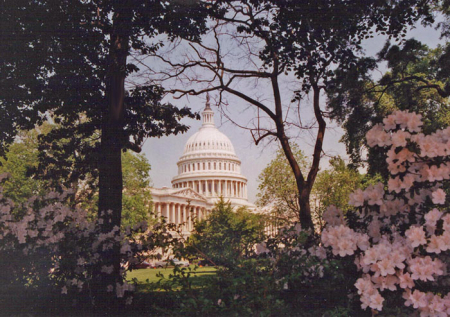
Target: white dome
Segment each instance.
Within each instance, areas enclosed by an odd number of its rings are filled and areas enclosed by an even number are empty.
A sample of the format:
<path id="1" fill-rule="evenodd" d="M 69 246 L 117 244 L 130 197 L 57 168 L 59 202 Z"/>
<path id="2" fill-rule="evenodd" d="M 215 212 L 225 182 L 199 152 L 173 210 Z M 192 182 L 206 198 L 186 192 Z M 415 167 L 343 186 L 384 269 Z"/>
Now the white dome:
<path id="1" fill-rule="evenodd" d="M 236 156 L 235 151 L 233 146 L 229 138 L 215 127 L 207 126 L 203 126 L 201 129 L 189 138 L 185 146 L 183 154 L 185 155 L 200 154 L 208 152 L 214 152 L 218 154 L 226 154 Z"/>
<path id="2" fill-rule="evenodd" d="M 203 120 L 202 127 L 188 139 L 183 152 L 177 163 L 178 167 L 178 175 L 172 179 L 172 186 L 176 189 L 189 187 L 206 197 L 212 203 L 217 200 L 219 196 L 231 201 L 232 205 L 238 206 L 249 205 L 247 198 L 247 178 L 241 174 L 241 162 L 235 152 L 233 145 L 228 137 L 217 129 L 214 123 L 214 113 L 210 107 L 208 95 L 207 97 L 207 103 L 202 115 Z"/>

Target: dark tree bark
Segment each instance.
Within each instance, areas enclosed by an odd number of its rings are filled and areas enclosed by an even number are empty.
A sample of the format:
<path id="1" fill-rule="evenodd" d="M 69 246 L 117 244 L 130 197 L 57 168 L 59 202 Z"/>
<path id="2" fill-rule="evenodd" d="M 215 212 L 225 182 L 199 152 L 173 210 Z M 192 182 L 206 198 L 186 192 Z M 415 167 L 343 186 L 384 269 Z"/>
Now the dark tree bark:
<path id="1" fill-rule="evenodd" d="M 121 153 L 125 141 L 124 130 L 124 123 L 125 107 L 124 100 L 127 57 L 129 53 L 129 41 L 131 30 L 132 11 L 130 7 L 129 1 L 117 1 L 113 20 L 113 24 L 110 37 L 111 39 L 109 55 L 109 68 L 106 81 L 107 85 L 106 106 L 103 111 L 102 124 L 101 147 L 99 166 L 99 190 L 98 217 L 104 221 L 100 232 L 107 233 L 117 228 L 116 235 L 120 234 L 122 206 L 122 199 L 123 181 L 122 176 Z M 101 264 L 108 266 L 113 265 L 114 269 L 113 274 L 107 274 L 99 272 L 100 279 L 97 291 L 102 301 L 108 285 L 113 285 L 120 281 L 120 246 L 115 244 L 113 249 L 103 252 Z"/>

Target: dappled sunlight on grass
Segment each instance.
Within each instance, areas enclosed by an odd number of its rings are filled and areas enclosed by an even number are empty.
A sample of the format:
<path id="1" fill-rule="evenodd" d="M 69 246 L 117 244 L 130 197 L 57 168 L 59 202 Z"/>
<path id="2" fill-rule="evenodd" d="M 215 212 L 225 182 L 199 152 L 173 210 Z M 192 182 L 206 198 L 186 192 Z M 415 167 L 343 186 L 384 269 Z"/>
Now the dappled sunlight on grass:
<path id="1" fill-rule="evenodd" d="M 169 268 L 159 268 L 151 269 L 153 268 L 135 270 L 127 273 L 127 280 L 130 281 L 136 279 L 138 284 L 137 287 L 137 291 L 140 292 L 145 293 L 153 291 L 165 291 L 157 286 L 158 281 L 162 280 L 163 283 L 168 281 L 170 275 L 173 275 L 173 267 Z M 195 266 L 191 266 L 185 270 L 188 272 L 189 268 L 193 271 L 189 272 L 192 274 L 190 278 L 194 287 L 202 287 L 206 279 L 216 273 L 217 268 L 213 267 L 198 267 L 195 270 Z"/>

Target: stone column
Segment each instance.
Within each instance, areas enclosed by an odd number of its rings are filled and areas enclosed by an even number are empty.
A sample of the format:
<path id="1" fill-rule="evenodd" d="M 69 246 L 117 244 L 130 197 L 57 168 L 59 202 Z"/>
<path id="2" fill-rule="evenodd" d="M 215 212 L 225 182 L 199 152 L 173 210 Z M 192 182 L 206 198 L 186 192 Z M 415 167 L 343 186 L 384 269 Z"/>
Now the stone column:
<path id="1" fill-rule="evenodd" d="M 176 224 L 177 224 L 177 216 L 178 204 L 174 203 L 173 210 L 173 215 L 174 213 L 173 219 L 173 223 Z"/>
<path id="2" fill-rule="evenodd" d="M 193 218 L 192 220 L 193 216 L 192 207 L 189 207 L 188 214 L 188 231 L 192 231 L 192 226 L 193 220 L 192 222 Z"/>
<path id="3" fill-rule="evenodd" d="M 175 214 L 175 203 L 172 203 L 171 218 L 172 218 L 171 221 L 172 223 L 176 223 Z"/>
<path id="4" fill-rule="evenodd" d="M 187 213 L 187 208 L 186 208 L 187 206 L 186 205 L 182 205 L 183 211 L 183 231 L 186 231 L 186 227 Z"/>
<path id="5" fill-rule="evenodd" d="M 158 203 L 157 206 L 157 216 L 159 220 L 161 217 L 161 203 Z"/>

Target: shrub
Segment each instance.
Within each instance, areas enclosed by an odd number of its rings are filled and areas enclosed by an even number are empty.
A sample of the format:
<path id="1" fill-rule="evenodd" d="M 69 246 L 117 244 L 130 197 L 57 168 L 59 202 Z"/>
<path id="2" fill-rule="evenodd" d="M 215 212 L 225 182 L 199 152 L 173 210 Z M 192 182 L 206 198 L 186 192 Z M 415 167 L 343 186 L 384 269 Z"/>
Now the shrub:
<path id="1" fill-rule="evenodd" d="M 446 265 L 449 261 L 450 237 L 450 217 L 446 196 L 446 190 L 450 176 L 450 127 L 427 135 L 421 132 L 422 123 L 420 115 L 401 111 L 396 111 L 383 120 L 383 124 L 378 124 L 367 133 L 367 143 L 372 147 L 387 147 L 387 160 L 390 176 L 386 186 L 381 183 L 370 186 L 364 191 L 359 189 L 350 195 L 350 204 L 356 208 L 345 220 L 341 211 L 331 207 L 324 216 L 328 224 L 322 234 L 322 241 L 336 257 L 353 257 L 355 265 L 354 270 L 359 277 L 355 285 L 361 301 L 361 308 L 388 312 L 404 305 L 403 314 L 409 314 L 416 310 L 423 316 L 447 316 L 450 312 L 450 296 L 448 292 L 449 278 Z"/>

